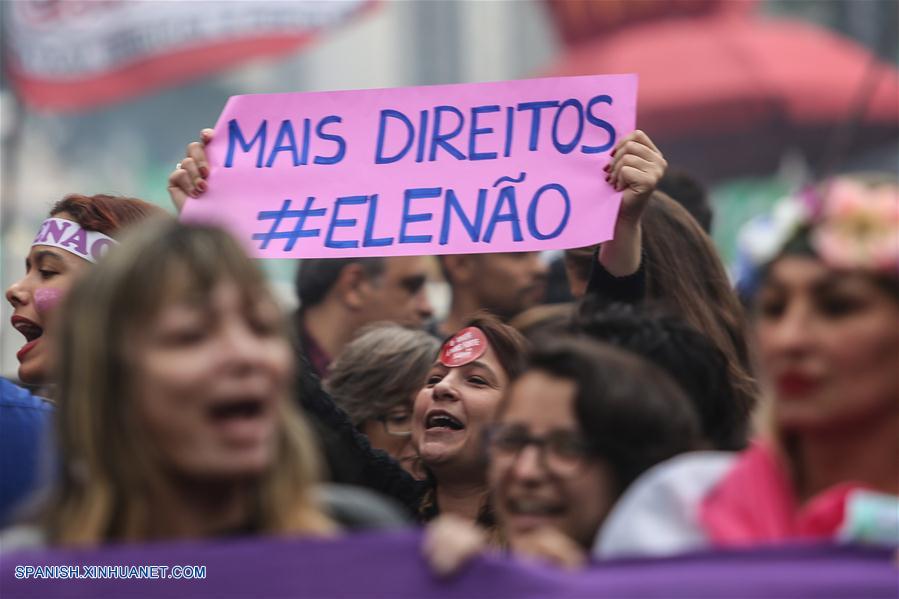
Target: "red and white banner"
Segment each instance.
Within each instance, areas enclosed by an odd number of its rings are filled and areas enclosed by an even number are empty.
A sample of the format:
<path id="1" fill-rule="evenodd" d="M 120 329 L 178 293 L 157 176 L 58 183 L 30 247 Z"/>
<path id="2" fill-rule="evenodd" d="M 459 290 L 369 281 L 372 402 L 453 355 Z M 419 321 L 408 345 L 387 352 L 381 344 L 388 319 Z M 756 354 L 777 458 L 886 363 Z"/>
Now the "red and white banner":
<path id="1" fill-rule="evenodd" d="M 3 32 L 7 71 L 21 99 L 35 109 L 49 111 L 77 111 L 125 100 L 254 58 L 275 55 L 297 48 L 322 30 L 337 25 L 375 4 L 375 0 L 324 0 L 286 1 L 254 0 L 20 0 L 4 3 Z"/>

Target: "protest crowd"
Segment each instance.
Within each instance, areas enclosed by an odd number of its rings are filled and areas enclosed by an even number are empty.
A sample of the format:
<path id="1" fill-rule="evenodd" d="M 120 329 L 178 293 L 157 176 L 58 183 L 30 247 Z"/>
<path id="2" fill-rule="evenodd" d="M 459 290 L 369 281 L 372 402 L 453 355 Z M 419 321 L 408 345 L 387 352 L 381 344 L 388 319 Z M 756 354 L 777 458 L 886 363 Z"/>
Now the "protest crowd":
<path id="1" fill-rule="evenodd" d="M 224 117 L 174 157 L 167 183 L 171 211 L 139 198 L 73 191 L 53 203 L 31 244 L 19 279 L 5 290 L 13 329 L 23 336 L 15 379 L 0 378 L 0 582 L 29 555 L 105 550 L 105 556 L 159 544 L 213 548 L 269 540 L 362 546 L 378 535 L 413 534 L 416 560 L 399 565 L 449 589 L 485 563 L 513 563 L 573 578 L 619 563 L 672 563 L 695 556 L 802 547 L 846 547 L 899 564 L 899 183 L 896 172 L 838 170 L 809 180 L 741 227 L 736 243 L 741 269 L 731 273 L 709 233 L 715 209 L 698 179 L 669 161 L 653 133 L 596 116 L 625 102 L 604 93 L 537 102 L 509 93 L 489 105 L 381 111 L 374 163 L 388 173 L 403 160 L 432 174 L 508 157 L 519 148 L 527 163 L 464 193 L 441 183 L 410 182 L 399 199 L 373 185 L 367 195 L 308 199 L 305 209 L 285 199 L 268 233 L 229 229 L 229 207 L 217 208 L 222 188 L 234 184 L 232 165 L 260 169 L 288 163 L 298 179 L 339 163 L 355 149 L 339 133 L 350 118 L 316 115 L 244 128 Z M 285 309 L 256 258 L 270 243 L 296 252 L 295 308 Z M 535 154 L 543 109 L 542 143 L 561 160 L 579 160 L 570 190 L 555 182 L 554 164 Z M 596 189 L 608 222 L 583 222 L 583 189 Z M 581 232 L 596 228 L 598 243 L 577 247 L 555 243 L 574 225 Z M 578 116 L 575 141 L 560 144 L 566 113 Z M 260 202 L 274 193 L 261 184 L 239 190 Z M 383 133 L 409 130 L 400 152 Z M 407 185 L 363 172 L 364 184 Z M 342 577 L 363 577 L 362 564 L 344 564 Z M 460 125 L 449 135 L 438 123 L 458 113 Z M 434 303 L 433 282 L 448 290 L 442 309 Z M 277 228 L 289 215 L 299 220 L 293 232 Z M 322 251 L 307 258 L 296 245 Z"/>
<path id="2" fill-rule="evenodd" d="M 162 210 L 135 198 L 72 195 L 55 204 L 30 250 L 24 276 L 6 291 L 14 326 L 27 340 L 18 354 L 20 378 L 52 405 L 4 379 L 4 394 L 15 394 L 23 405 L 40 405 L 3 444 L 21 456 L 21 471 L 3 481 L 4 549 L 265 535 L 337 537 L 362 529 L 423 526 L 422 552 L 435 572 L 449 577 L 477 554 L 502 553 L 576 569 L 607 558 L 668 555 L 701 549 L 839 538 L 893 544 L 862 521 L 872 506 L 895 517 L 899 487 L 899 383 L 894 372 L 899 349 L 899 187 L 891 175 L 842 176 L 818 182 L 776 206 L 794 222 L 751 221 L 743 237 L 755 269 L 738 297 L 706 232 L 686 209 L 659 188 L 668 165 L 648 135 L 638 130 L 619 140 L 601 177 L 623 195 L 612 241 L 565 252 L 572 302 L 545 306 L 547 269 L 537 253 L 443 255 L 436 258 L 453 295 L 446 320 L 435 322 L 425 290 L 428 262 L 419 256 L 305 260 L 296 279 L 300 310 L 282 314 L 257 267 L 227 233 L 212 227 L 181 224 Z M 212 133 L 206 130 L 170 175 L 170 193 L 177 210 L 212 184 L 204 148 Z"/>

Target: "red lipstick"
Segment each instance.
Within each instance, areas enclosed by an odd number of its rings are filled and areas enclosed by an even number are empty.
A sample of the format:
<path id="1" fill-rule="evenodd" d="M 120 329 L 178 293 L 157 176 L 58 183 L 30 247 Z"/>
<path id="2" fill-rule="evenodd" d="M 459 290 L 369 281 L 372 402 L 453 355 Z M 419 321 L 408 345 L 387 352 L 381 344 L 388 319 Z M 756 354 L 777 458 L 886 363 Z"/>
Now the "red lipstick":
<path id="1" fill-rule="evenodd" d="M 38 325 L 29 319 L 18 315 L 13 315 L 10 321 L 13 327 L 25 337 L 27 342 L 16 354 L 18 360 L 21 362 L 26 354 L 36 346 L 44 330 Z"/>
<path id="2" fill-rule="evenodd" d="M 779 395 L 789 397 L 797 397 L 804 396 L 815 390 L 819 385 L 819 379 L 795 371 L 781 374 L 776 380 L 776 387 Z"/>

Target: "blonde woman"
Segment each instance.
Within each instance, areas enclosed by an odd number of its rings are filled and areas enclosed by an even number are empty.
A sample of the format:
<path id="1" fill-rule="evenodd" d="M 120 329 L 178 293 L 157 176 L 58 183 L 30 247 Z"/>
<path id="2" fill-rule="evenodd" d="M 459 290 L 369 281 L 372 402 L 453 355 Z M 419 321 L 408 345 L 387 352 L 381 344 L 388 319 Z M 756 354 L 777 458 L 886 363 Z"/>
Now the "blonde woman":
<path id="1" fill-rule="evenodd" d="M 60 314 L 58 336 L 58 448 L 62 461 L 60 478 L 30 532 L 32 544 L 81 545 L 163 539 L 215 537 L 255 533 L 328 535 L 336 528 L 312 498 L 317 471 L 316 455 L 306 425 L 290 402 L 293 361 L 281 314 L 261 274 L 232 239 L 217 230 L 160 222 L 144 226 L 75 285 Z"/>

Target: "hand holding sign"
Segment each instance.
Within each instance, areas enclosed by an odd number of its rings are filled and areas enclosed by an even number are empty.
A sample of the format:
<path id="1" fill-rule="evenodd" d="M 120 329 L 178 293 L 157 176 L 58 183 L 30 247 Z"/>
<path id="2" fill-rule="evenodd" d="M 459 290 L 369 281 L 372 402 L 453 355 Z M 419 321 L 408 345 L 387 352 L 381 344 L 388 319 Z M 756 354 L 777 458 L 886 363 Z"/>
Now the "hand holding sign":
<path id="1" fill-rule="evenodd" d="M 597 177 L 620 133 L 633 128 L 636 87 L 634 76 L 595 76 L 483 84 L 346 92 L 246 96 L 232 97 L 218 123 L 214 142 L 207 132 L 202 143 L 190 144 L 187 156 L 169 178 L 169 190 L 176 207 L 205 191 L 207 174 L 216 173 L 211 202 L 187 202 L 182 219 L 224 225 L 260 257 L 340 257 L 541 250 L 586 245 L 611 238 L 621 195 Z M 629 149 L 615 165 L 616 179 L 635 190 L 655 183 L 638 174 L 648 172 L 635 158 L 653 164 L 653 160 Z"/>
<path id="2" fill-rule="evenodd" d="M 575 571 L 584 567 L 587 562 L 587 556 L 583 548 L 567 535 L 556 528 L 548 525 L 544 525 L 525 532 L 519 532 L 514 538 L 509 541 L 511 553 L 517 556 L 554 565 L 567 570 Z"/>
<path id="3" fill-rule="evenodd" d="M 642 131 L 638 130 L 631 133 L 619 141 L 612 153 L 612 160 L 604 169 L 607 174 L 606 180 L 618 191 L 624 191 L 619 218 L 635 221 L 639 221 L 650 195 L 665 172 L 667 163 L 662 154 L 647 135 Z"/>
<path id="4" fill-rule="evenodd" d="M 631 275 L 639 269 L 641 257 L 642 235 L 640 223 L 643 212 L 658 182 L 664 174 L 667 167 L 667 163 L 660 151 L 643 131 L 636 130 L 619 141 L 612 153 L 612 160 L 605 168 L 607 181 L 617 190 L 623 191 L 622 203 L 616 223 L 613 241 L 603 244 L 599 256 L 599 261 L 608 272 L 617 277 Z"/>
<path id="5" fill-rule="evenodd" d="M 196 198 L 208 189 L 206 179 L 209 173 L 208 162 L 204 146 L 211 142 L 214 133 L 212 129 L 205 128 L 201 132 L 201 141 L 188 144 L 185 158 L 180 162 L 169 176 L 167 189 L 171 199 L 178 213 L 182 211 L 188 196 Z"/>
<path id="6" fill-rule="evenodd" d="M 422 544 L 422 554 L 432 571 L 440 577 L 447 577 L 455 574 L 469 561 L 476 556 L 491 551 L 487 535 L 481 528 L 472 522 L 454 514 L 442 514 L 427 525 Z"/>

